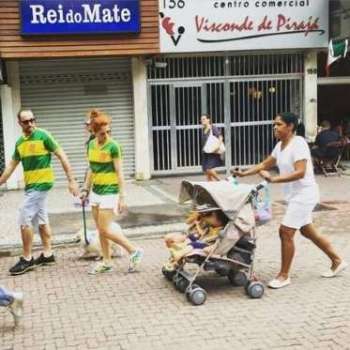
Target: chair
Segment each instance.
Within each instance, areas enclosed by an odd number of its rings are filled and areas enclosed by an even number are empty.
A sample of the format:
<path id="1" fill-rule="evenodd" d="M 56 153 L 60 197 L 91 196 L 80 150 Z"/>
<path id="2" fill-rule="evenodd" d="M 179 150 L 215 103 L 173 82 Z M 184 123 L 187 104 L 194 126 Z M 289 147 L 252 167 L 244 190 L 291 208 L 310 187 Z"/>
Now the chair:
<path id="1" fill-rule="evenodd" d="M 327 144 L 326 148 L 335 148 L 337 151 L 334 157 L 314 157 L 315 162 L 315 166 L 319 168 L 319 169 L 326 177 L 331 176 L 340 176 L 342 169 L 340 169 L 340 162 L 342 158 L 344 151 L 348 144 L 348 139 L 342 139 L 342 140 L 334 142 Z"/>

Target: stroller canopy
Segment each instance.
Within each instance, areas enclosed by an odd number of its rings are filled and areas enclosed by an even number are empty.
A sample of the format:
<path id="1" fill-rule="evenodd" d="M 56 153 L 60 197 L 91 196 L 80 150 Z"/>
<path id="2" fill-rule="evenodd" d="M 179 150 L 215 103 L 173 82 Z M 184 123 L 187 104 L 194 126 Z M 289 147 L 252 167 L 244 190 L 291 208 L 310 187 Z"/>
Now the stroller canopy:
<path id="1" fill-rule="evenodd" d="M 182 204 L 190 200 L 196 205 L 209 204 L 220 208 L 230 220 L 234 220 L 239 212 L 247 201 L 254 187 L 255 186 L 243 184 L 234 185 L 228 181 L 208 182 L 192 182 L 184 180 L 181 185 L 179 201 Z"/>

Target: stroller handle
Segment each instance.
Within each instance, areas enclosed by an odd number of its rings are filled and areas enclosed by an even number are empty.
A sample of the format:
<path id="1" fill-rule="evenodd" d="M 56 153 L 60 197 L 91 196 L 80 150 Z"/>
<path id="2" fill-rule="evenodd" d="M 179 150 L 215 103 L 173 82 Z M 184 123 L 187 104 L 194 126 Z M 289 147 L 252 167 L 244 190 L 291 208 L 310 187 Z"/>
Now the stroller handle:
<path id="1" fill-rule="evenodd" d="M 256 186 L 255 191 L 257 191 L 257 192 L 265 188 L 266 186 L 267 188 L 268 182 L 266 181 L 267 180 L 263 181 Z"/>

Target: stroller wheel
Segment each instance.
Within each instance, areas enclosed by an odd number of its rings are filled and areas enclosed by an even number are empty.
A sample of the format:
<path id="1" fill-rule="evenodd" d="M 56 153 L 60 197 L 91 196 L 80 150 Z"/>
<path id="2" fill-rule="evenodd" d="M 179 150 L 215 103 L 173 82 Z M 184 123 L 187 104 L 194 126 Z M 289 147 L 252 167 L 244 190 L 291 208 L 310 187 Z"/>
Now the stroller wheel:
<path id="1" fill-rule="evenodd" d="M 194 305 L 197 306 L 201 305 L 205 303 L 207 297 L 207 293 L 206 292 L 203 288 L 199 287 L 193 289 L 189 292 L 188 297 L 189 301 Z"/>
<path id="2" fill-rule="evenodd" d="M 174 276 L 176 272 L 175 270 L 173 271 L 171 271 L 165 268 L 167 267 L 163 266 L 162 271 L 163 274 L 165 278 L 169 280 L 170 281 L 172 281 L 173 277 Z"/>
<path id="3" fill-rule="evenodd" d="M 248 281 L 248 278 L 245 272 L 241 271 L 235 272 L 237 271 L 231 271 L 228 277 L 230 281 L 233 286 L 241 286 L 241 287 L 246 285 Z"/>
<path id="4" fill-rule="evenodd" d="M 186 290 L 189 284 L 189 283 L 184 277 L 180 277 L 176 279 L 175 283 L 175 287 L 179 292 L 184 293 L 185 293 Z"/>
<path id="5" fill-rule="evenodd" d="M 246 294 L 248 295 L 248 289 L 251 282 L 252 284 L 252 281 L 248 280 L 244 287 L 245 289 Z"/>
<path id="6" fill-rule="evenodd" d="M 190 299 L 190 294 L 192 290 L 196 289 L 201 288 L 198 284 L 192 284 L 192 285 L 189 289 L 187 286 L 185 293 L 186 297 L 188 301 L 192 301 Z"/>
<path id="7" fill-rule="evenodd" d="M 177 281 L 181 278 L 183 278 L 176 272 L 175 272 L 172 278 L 172 281 L 176 287 Z"/>
<path id="8" fill-rule="evenodd" d="M 263 284 L 261 282 L 257 282 L 256 281 L 249 283 L 246 288 L 247 295 L 254 299 L 257 299 L 262 297 L 265 289 Z"/>

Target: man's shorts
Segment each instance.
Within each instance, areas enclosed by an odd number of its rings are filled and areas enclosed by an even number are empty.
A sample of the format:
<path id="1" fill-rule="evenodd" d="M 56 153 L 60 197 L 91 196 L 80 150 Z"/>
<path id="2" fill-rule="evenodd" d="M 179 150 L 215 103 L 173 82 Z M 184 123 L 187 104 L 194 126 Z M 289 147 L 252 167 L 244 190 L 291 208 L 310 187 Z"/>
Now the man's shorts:
<path id="1" fill-rule="evenodd" d="M 48 214 L 47 209 L 47 203 L 46 203 L 48 192 L 46 191 L 37 191 L 34 190 L 30 191 L 26 191 L 25 194 L 23 206 L 19 209 L 19 226 L 25 226 L 34 227 L 37 225 L 42 225 L 49 224 Z"/>
<path id="2" fill-rule="evenodd" d="M 117 208 L 117 206 L 119 199 L 119 194 L 114 194 L 100 195 L 93 192 L 92 191 L 89 198 L 90 204 L 91 206 L 95 206 L 100 208 L 101 209 L 108 209 L 113 210 Z"/>
<path id="3" fill-rule="evenodd" d="M 312 213 L 318 202 L 303 203 L 290 201 L 288 204 L 286 212 L 284 217 L 282 221 L 282 225 L 290 228 L 299 229 L 303 227 L 312 223 Z"/>

